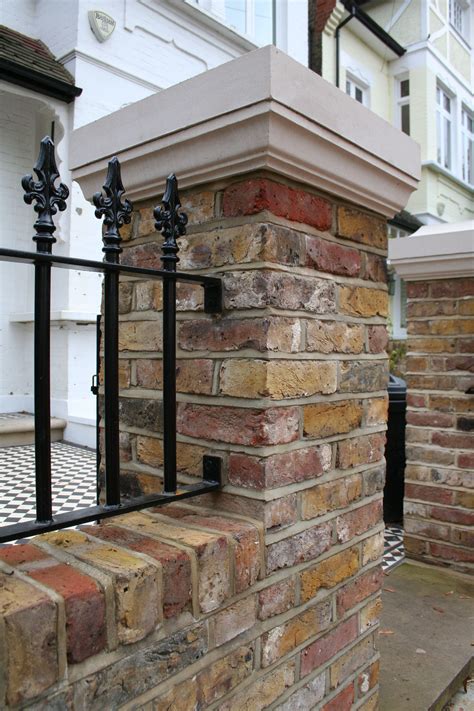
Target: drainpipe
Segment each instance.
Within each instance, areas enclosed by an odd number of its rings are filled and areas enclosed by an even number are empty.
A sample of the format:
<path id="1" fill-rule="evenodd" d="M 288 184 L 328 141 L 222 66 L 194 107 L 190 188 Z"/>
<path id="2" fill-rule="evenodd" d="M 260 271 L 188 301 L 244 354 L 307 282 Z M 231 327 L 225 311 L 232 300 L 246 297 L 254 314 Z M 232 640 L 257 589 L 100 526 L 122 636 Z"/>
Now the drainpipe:
<path id="1" fill-rule="evenodd" d="M 336 45 L 336 87 L 340 88 L 339 87 L 340 79 L 340 36 L 339 38 L 340 30 L 356 15 L 355 7 L 351 5 L 350 11 L 350 15 L 340 22 L 336 29 L 335 33 Z"/>

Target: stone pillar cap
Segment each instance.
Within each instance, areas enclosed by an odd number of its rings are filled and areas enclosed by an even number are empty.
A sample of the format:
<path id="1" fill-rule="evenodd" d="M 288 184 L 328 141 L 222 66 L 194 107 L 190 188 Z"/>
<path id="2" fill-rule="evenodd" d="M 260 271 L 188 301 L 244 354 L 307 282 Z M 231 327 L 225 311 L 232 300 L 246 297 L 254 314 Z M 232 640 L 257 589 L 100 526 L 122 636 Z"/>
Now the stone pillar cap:
<path id="1" fill-rule="evenodd" d="M 404 207 L 420 176 L 420 148 L 413 140 L 307 68 L 271 45 L 250 53 L 137 102 L 73 132 L 70 147 L 70 162 L 73 179 L 77 180 L 88 198 L 102 186 L 107 161 L 115 154 L 121 162 L 123 179 L 129 198 L 142 199 L 159 194 L 169 173 L 177 173 L 181 187 L 193 186 L 258 170 L 267 170 L 285 179 L 293 180 L 390 217 Z"/>
<path id="2" fill-rule="evenodd" d="M 409 281 L 467 277 L 474 277 L 474 219 L 456 223 L 428 225 L 424 226 L 408 237 L 389 240 L 389 247 L 388 256 L 391 264 L 402 279 Z"/>

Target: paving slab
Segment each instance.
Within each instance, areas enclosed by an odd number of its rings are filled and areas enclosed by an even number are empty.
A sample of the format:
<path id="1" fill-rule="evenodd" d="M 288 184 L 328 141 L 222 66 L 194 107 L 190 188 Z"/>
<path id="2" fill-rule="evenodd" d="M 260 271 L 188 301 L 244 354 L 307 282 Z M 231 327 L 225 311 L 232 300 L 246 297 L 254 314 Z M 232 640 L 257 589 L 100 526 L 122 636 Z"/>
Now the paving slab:
<path id="1" fill-rule="evenodd" d="M 379 646 L 381 657 L 380 686 L 380 711 L 440 711 L 461 685 L 464 678 L 470 674 L 472 656 L 474 652 L 474 579 L 464 575 L 410 561 L 406 561 L 385 575 Z"/>

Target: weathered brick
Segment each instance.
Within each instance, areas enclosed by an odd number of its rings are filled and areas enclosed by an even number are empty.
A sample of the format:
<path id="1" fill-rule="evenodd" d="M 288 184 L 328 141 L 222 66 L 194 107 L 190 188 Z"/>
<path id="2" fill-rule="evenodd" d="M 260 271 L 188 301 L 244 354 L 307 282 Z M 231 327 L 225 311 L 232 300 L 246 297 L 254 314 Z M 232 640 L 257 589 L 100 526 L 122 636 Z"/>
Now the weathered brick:
<path id="1" fill-rule="evenodd" d="M 355 249 L 346 247 L 340 244 L 312 236 L 306 235 L 306 249 L 307 253 L 306 266 L 314 268 L 320 271 L 346 276 L 359 276 L 361 268 L 361 256 L 359 251 Z"/>
<path id="2" fill-rule="evenodd" d="M 198 688 L 194 677 L 174 686 L 167 692 L 153 699 L 151 706 L 152 711 L 196 711 L 199 702 L 198 695 Z"/>
<path id="3" fill-rule="evenodd" d="M 356 400 L 341 401 L 320 403 L 304 406 L 303 411 L 303 427 L 305 436 L 320 438 L 327 437 L 337 434 L 347 433 L 361 425 L 362 416 L 363 410 L 361 402 Z"/>
<path id="4" fill-rule="evenodd" d="M 360 632 L 362 633 L 378 624 L 379 622 L 382 609 L 382 598 L 380 596 L 372 600 L 359 611 Z"/>
<path id="5" fill-rule="evenodd" d="M 406 415 L 406 420 L 407 424 L 425 427 L 452 427 L 454 423 L 454 417 L 449 414 L 426 411 L 427 412 L 418 412 L 408 411 Z"/>
<path id="6" fill-rule="evenodd" d="M 383 462 L 382 466 L 371 469 L 362 473 L 363 481 L 363 488 L 365 496 L 373 496 L 374 494 L 383 490 L 385 483 L 385 465 Z"/>
<path id="7" fill-rule="evenodd" d="M 267 572 L 272 572 L 279 569 L 289 567 L 315 558 L 330 548 L 331 544 L 331 526 L 328 522 L 321 525 L 311 527 L 300 533 L 272 544 L 267 547 Z"/>
<path id="8" fill-rule="evenodd" d="M 234 688 L 252 673 L 254 662 L 254 649 L 253 645 L 247 645 L 239 648 L 223 658 L 216 661 L 197 675 L 197 684 L 200 694 L 200 698 L 204 704 L 209 704 L 215 701 Z M 181 707 L 177 707 L 175 711 L 182 711 Z M 192 711 L 195 711 L 197 707 L 193 707 Z M 162 711 L 168 711 L 167 707 Z M 171 707 L 170 711 L 174 711 Z"/>
<path id="9" fill-rule="evenodd" d="M 373 637 L 369 636 L 355 645 L 347 652 L 330 666 L 330 676 L 331 688 L 336 688 L 348 678 L 353 672 L 372 658 L 375 654 L 375 649 Z"/>
<path id="10" fill-rule="evenodd" d="M 386 291 L 361 287 L 352 287 L 341 286 L 339 289 L 339 302 L 340 308 L 344 313 L 355 316 L 369 317 L 374 316 L 387 316 L 388 312 L 388 296 Z"/>
<path id="11" fill-rule="evenodd" d="M 259 678 L 252 684 L 239 692 L 234 694 L 219 706 L 219 711 L 262 711 L 267 708 L 283 694 L 285 690 L 292 686 L 295 680 L 295 675 L 294 664 L 288 661 L 265 676 Z"/>
<path id="12" fill-rule="evenodd" d="M 457 459 L 457 464 L 459 467 L 469 469 L 474 468 L 474 453 L 459 453 Z"/>
<path id="13" fill-rule="evenodd" d="M 370 426 L 381 425 L 386 423 L 388 418 L 388 397 L 383 398 L 367 399 L 364 403 L 366 411 L 365 416 L 365 425 Z"/>
<path id="14" fill-rule="evenodd" d="M 123 520 L 123 524 L 144 535 L 156 537 L 170 544 L 174 542 L 187 546 L 196 556 L 198 567 L 198 594 L 200 607 L 203 612 L 209 612 L 219 607 L 225 599 L 229 598 L 231 589 L 229 544 L 225 536 L 214 533 L 184 528 L 163 522 L 163 520 L 155 518 L 151 515 L 137 514 L 127 514 Z"/>
<path id="15" fill-rule="evenodd" d="M 319 638 L 307 647 L 301 653 L 301 677 L 305 676 L 321 666 L 330 659 L 351 642 L 356 639 L 358 633 L 357 616 L 355 615 L 349 619 L 341 623 L 330 632 L 324 636 Z"/>
<path id="16" fill-rule="evenodd" d="M 381 326 L 378 325 L 374 326 L 368 326 L 368 349 L 370 353 L 381 353 L 386 351 L 388 343 L 388 332 L 386 326 Z"/>
<path id="17" fill-rule="evenodd" d="M 450 545 L 446 543 L 430 542 L 429 545 L 430 554 L 435 557 L 454 562 L 461 563 L 474 563 L 474 550 L 471 548 L 466 548 L 455 545 Z"/>
<path id="18" fill-rule="evenodd" d="M 49 556 L 33 544 L 26 543 L 15 545 L 11 544 L 0 548 L 0 560 L 2 560 L 12 567 L 19 566 L 43 560 L 48 560 Z"/>
<path id="19" fill-rule="evenodd" d="M 119 415 L 121 424 L 125 426 L 147 430 L 153 432 L 162 432 L 163 424 L 162 402 L 158 400 L 149 400 L 142 398 L 131 398 L 121 397 L 119 401 Z"/>
<path id="20" fill-rule="evenodd" d="M 337 614 L 340 619 L 346 612 L 374 593 L 380 591 L 383 580 L 383 570 L 378 566 L 362 574 L 358 577 L 341 588 L 337 593 L 336 599 L 337 603 Z"/>
<path id="21" fill-rule="evenodd" d="M 324 588 L 329 589 L 335 586 L 347 578 L 352 576 L 359 569 L 359 554 L 357 549 L 350 548 L 322 561 L 315 566 L 304 571 L 300 575 L 301 599 L 304 603 L 315 596 L 319 589 Z"/>
<path id="22" fill-rule="evenodd" d="M 128 266 L 135 266 L 140 268 L 159 269 L 163 268 L 161 260 L 162 254 L 161 246 L 159 242 L 147 242 L 147 243 L 128 247 L 123 253 L 121 259 L 121 264 Z"/>
<path id="23" fill-rule="evenodd" d="M 359 535 L 382 522 L 382 502 L 377 500 L 341 515 L 337 517 L 336 524 L 338 542 L 343 543 L 347 542 L 355 536 Z"/>
<path id="24" fill-rule="evenodd" d="M 264 210 L 268 210 L 274 214 L 292 221 L 305 223 L 322 230 L 329 230 L 332 224 L 332 206 L 328 201 L 304 191 L 294 189 L 282 184 L 262 178 L 263 179 L 251 179 L 231 185 L 224 191 L 223 200 L 223 213 L 224 217 L 255 214 Z"/>
<path id="25" fill-rule="evenodd" d="M 266 530 L 282 528 L 295 523 L 298 519 L 298 502 L 296 494 L 290 494 L 271 501 L 264 504 L 264 524 Z"/>
<path id="26" fill-rule="evenodd" d="M 219 646 L 248 630 L 256 623 L 257 617 L 257 601 L 256 596 L 251 596 L 243 599 L 226 608 L 226 609 L 216 614 L 214 618 L 215 624 L 215 645 Z"/>
<path id="27" fill-rule="evenodd" d="M 442 447 L 457 449 L 474 449 L 474 436 L 470 434 L 460 434 L 448 432 L 434 432 L 432 436 L 432 443 Z"/>
<path id="28" fill-rule="evenodd" d="M 180 196 L 181 204 L 181 208 L 187 215 L 189 225 L 198 224 L 213 219 L 214 215 L 214 211 L 215 195 L 214 191 L 200 191 L 198 192 L 186 192 Z"/>
<path id="29" fill-rule="evenodd" d="M 349 324 L 339 321 L 310 320 L 306 322 L 306 350 L 312 352 L 329 353 L 333 352 L 352 353 L 361 353 L 364 348 L 364 326 L 356 324 Z"/>
<path id="30" fill-rule="evenodd" d="M 454 503 L 454 493 L 452 490 L 445 488 L 420 485 L 407 482 L 405 488 L 405 497 L 409 499 L 418 499 L 418 500 L 441 504 L 450 505 Z"/>
<path id="31" fill-rule="evenodd" d="M 262 667 L 268 666 L 295 649 L 316 634 L 324 630 L 332 623 L 332 612 L 331 601 L 327 600 L 296 616 L 284 624 L 274 628 L 262 636 Z"/>
<path id="32" fill-rule="evenodd" d="M 160 321 L 127 321 L 120 323 L 119 332 L 119 351 L 150 351 L 152 352 L 161 351 L 162 347 L 162 326 Z"/>
<path id="33" fill-rule="evenodd" d="M 236 397 L 251 398 L 268 397 L 272 399 L 279 399 L 292 398 L 311 395 L 318 393 L 333 393 L 337 386 L 337 364 L 325 361 L 288 361 L 278 360 L 270 361 L 245 359 L 247 360 L 228 359 L 222 364 L 220 372 L 220 390 L 222 394 Z"/>
<path id="34" fill-rule="evenodd" d="M 158 561 L 162 565 L 163 573 L 163 614 L 166 619 L 179 614 L 184 610 L 190 608 L 191 600 L 191 560 L 185 551 L 130 530 L 109 524 L 102 524 L 93 526 L 89 525 L 83 530 L 96 537 L 150 556 Z"/>
<path id="35" fill-rule="evenodd" d="M 449 541 L 450 537 L 450 527 L 446 525 L 440 525 L 440 524 L 424 520 L 418 520 L 408 517 L 404 523 L 404 530 L 408 533 L 441 540 Z"/>
<path id="36" fill-rule="evenodd" d="M 260 309 L 271 307 L 282 310 L 301 310 L 321 314 L 336 313 L 336 285 L 328 279 L 311 278 L 287 273 L 267 270 L 254 270 L 249 272 L 226 272 L 223 277 L 224 285 L 224 305 L 226 310 L 239 309 Z"/>
<path id="37" fill-rule="evenodd" d="M 379 677 L 380 666 L 380 662 L 378 661 L 373 662 L 369 667 L 359 674 L 357 681 L 357 685 L 358 691 L 360 697 L 368 693 L 372 689 L 374 688 L 378 681 Z"/>
<path id="38" fill-rule="evenodd" d="M 295 693 L 291 694 L 285 702 L 277 707 L 274 711 L 306 711 L 311 708 L 313 708 L 315 704 L 323 699 L 325 692 L 325 674 L 324 672 L 309 681 L 303 686 L 298 689 Z"/>
<path id="39" fill-rule="evenodd" d="M 163 303 L 163 291 L 161 282 L 157 281 L 146 281 L 144 282 L 139 282 L 135 284 L 135 310 L 140 312 L 143 311 L 161 311 Z"/>
<path id="40" fill-rule="evenodd" d="M 388 368 L 386 362 L 362 361 L 346 361 L 340 363 L 340 373 L 339 390 L 341 393 L 386 390 L 388 382 Z"/>
<path id="41" fill-rule="evenodd" d="M 178 408 L 177 429 L 180 434 L 201 438 L 238 444 L 244 444 L 254 446 L 258 445 L 287 443 L 296 440 L 298 435 L 299 410 L 294 407 L 259 409 L 252 409 L 218 406 L 220 407 L 179 403 Z"/>
<path id="42" fill-rule="evenodd" d="M 142 463 L 155 467 L 159 467 L 163 465 L 163 441 L 155 437 L 137 436 L 136 441 L 136 446 L 137 460 Z"/>
<path id="43" fill-rule="evenodd" d="M 183 350 L 223 352 L 250 348 L 259 351 L 298 352 L 301 338 L 301 325 L 299 320 L 281 317 L 238 319 L 225 318 L 213 320 L 199 320 L 180 322 L 178 326 L 178 346 Z"/>
<path id="44" fill-rule="evenodd" d="M 235 584 L 235 592 L 240 593 L 255 583 L 260 573 L 260 563 L 261 559 L 260 540 L 258 529 L 253 525 L 244 521 L 237 521 L 217 515 L 213 516 L 187 515 L 180 518 L 181 522 L 198 527 L 202 527 L 225 533 L 232 537 L 234 544 L 233 548 Z M 162 513 L 167 513 L 166 508 Z"/>
<path id="45" fill-rule="evenodd" d="M 365 539 L 362 543 L 362 565 L 364 566 L 368 563 L 379 559 L 382 557 L 384 550 L 384 535 L 382 531 Z"/>
<path id="46" fill-rule="evenodd" d="M 262 489 L 283 486 L 319 476 L 330 468 L 332 456 L 331 444 L 323 444 L 323 445 L 276 454 L 265 458 L 257 458 L 246 454 L 230 453 L 229 462 L 228 479 L 230 483 L 248 488 Z"/>
<path id="47" fill-rule="evenodd" d="M 58 680 L 59 671 L 58 664 L 57 627 L 57 605 L 42 591 L 12 575 L 0 572 L 0 585 L 1 589 L 0 612 L 3 619 L 6 650 L 5 666 L 3 671 L 6 687 L 6 699 L 8 704 L 15 705 L 29 700 L 47 689 Z"/>
<path id="48" fill-rule="evenodd" d="M 428 336 L 423 338 L 411 338 L 409 345 L 410 351 L 414 353 L 452 353 L 457 349 L 453 339 L 443 338 L 435 338 Z"/>
<path id="49" fill-rule="evenodd" d="M 458 279 L 446 279 L 434 281 L 431 284 L 431 295 L 433 298 L 446 297 L 457 297 L 474 296 L 474 284 L 472 278 L 460 278 Z"/>
<path id="50" fill-rule="evenodd" d="M 412 302 L 407 304 L 407 315 L 409 319 L 420 317 L 443 315 L 453 315 L 456 311 L 456 306 L 455 302 L 449 301 L 440 301 L 438 300 L 434 301 L 424 300 L 419 302 Z"/>
<path id="51" fill-rule="evenodd" d="M 179 359 L 176 363 L 176 387 L 178 392 L 192 393 L 197 394 L 210 394 L 212 390 L 212 383 L 214 363 L 211 359 Z M 162 360 L 137 359 L 136 364 L 136 373 L 137 385 L 144 388 L 161 390 L 163 387 L 163 373 Z"/>
<path id="52" fill-rule="evenodd" d="M 474 299 L 463 299 L 458 302 L 458 313 L 461 315 L 474 315 Z"/>
<path id="53" fill-rule="evenodd" d="M 429 283 L 425 282 L 407 282 L 407 296 L 414 299 L 417 298 L 427 298 L 429 295 Z"/>
<path id="54" fill-rule="evenodd" d="M 365 255 L 365 263 L 362 278 L 377 282 L 387 283 L 387 270 L 386 259 L 381 256 L 367 252 Z"/>
<path id="55" fill-rule="evenodd" d="M 355 691 L 353 681 L 347 687 L 333 698 L 321 708 L 321 711 L 349 711 L 352 707 L 355 696 Z"/>
<path id="56" fill-rule="evenodd" d="M 338 208 L 338 232 L 339 236 L 367 245 L 382 249 L 386 249 L 387 245 L 387 231 L 385 222 L 379 217 L 361 212 L 355 209 L 342 206 Z"/>
<path id="57" fill-rule="evenodd" d="M 132 307 L 133 284 L 129 282 L 123 282 L 119 284 L 119 314 L 124 314 L 130 312 Z"/>
<path id="58" fill-rule="evenodd" d="M 344 508 L 361 497 L 362 491 L 362 478 L 359 474 L 321 484 L 306 490 L 301 493 L 302 508 L 302 519 L 307 520 L 340 508 Z"/>
<path id="59" fill-rule="evenodd" d="M 345 440 L 338 443 L 338 466 L 342 469 L 346 469 L 364 464 L 377 462 L 382 459 L 384 453 L 385 441 L 385 435 L 381 433 L 373 434 Z"/>
<path id="60" fill-rule="evenodd" d="M 431 464 L 448 465 L 454 464 L 455 460 L 455 453 L 452 451 L 432 448 L 431 446 L 406 446 L 406 457 L 407 461 L 416 462 L 422 462 Z"/>
<path id="61" fill-rule="evenodd" d="M 84 708 L 90 711 L 102 711 L 106 709 L 116 709 L 153 688 L 177 672 L 190 666 L 202 657 L 208 650 L 207 628 L 205 624 L 197 624 L 169 635 L 163 639 L 150 641 L 147 645 L 97 671 L 97 670 L 79 680 L 74 687 L 74 700 L 72 708 Z"/>
<path id="62" fill-rule="evenodd" d="M 258 595 L 258 619 L 264 620 L 287 611 L 293 607 L 295 603 L 295 581 L 292 577 L 278 582 L 262 590 Z"/>
<path id="63" fill-rule="evenodd" d="M 106 641 L 105 616 L 105 602 L 104 595 L 95 581 L 90 577 L 76 570 L 71 565 L 60 564 L 29 571 L 30 577 L 51 588 L 61 595 L 65 602 L 67 647 L 67 658 L 69 663 L 77 663 L 99 652 L 105 647 Z"/>

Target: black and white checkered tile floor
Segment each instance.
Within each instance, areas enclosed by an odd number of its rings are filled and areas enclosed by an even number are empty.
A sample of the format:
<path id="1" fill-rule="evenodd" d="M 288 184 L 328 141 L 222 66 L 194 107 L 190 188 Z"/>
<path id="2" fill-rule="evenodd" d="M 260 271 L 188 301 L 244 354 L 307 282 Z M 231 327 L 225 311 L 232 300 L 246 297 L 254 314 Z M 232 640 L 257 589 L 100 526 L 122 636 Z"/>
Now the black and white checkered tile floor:
<path id="1" fill-rule="evenodd" d="M 384 533 L 384 548 L 383 563 L 382 565 L 384 572 L 401 562 L 404 558 L 403 533 L 402 527 L 394 524 L 390 524 L 386 526 Z"/>
<path id="2" fill-rule="evenodd" d="M 51 445 L 53 514 L 64 513 L 96 504 L 96 452 L 61 442 L 56 442 Z M 0 526 L 35 519 L 34 444 L 0 448 Z"/>

